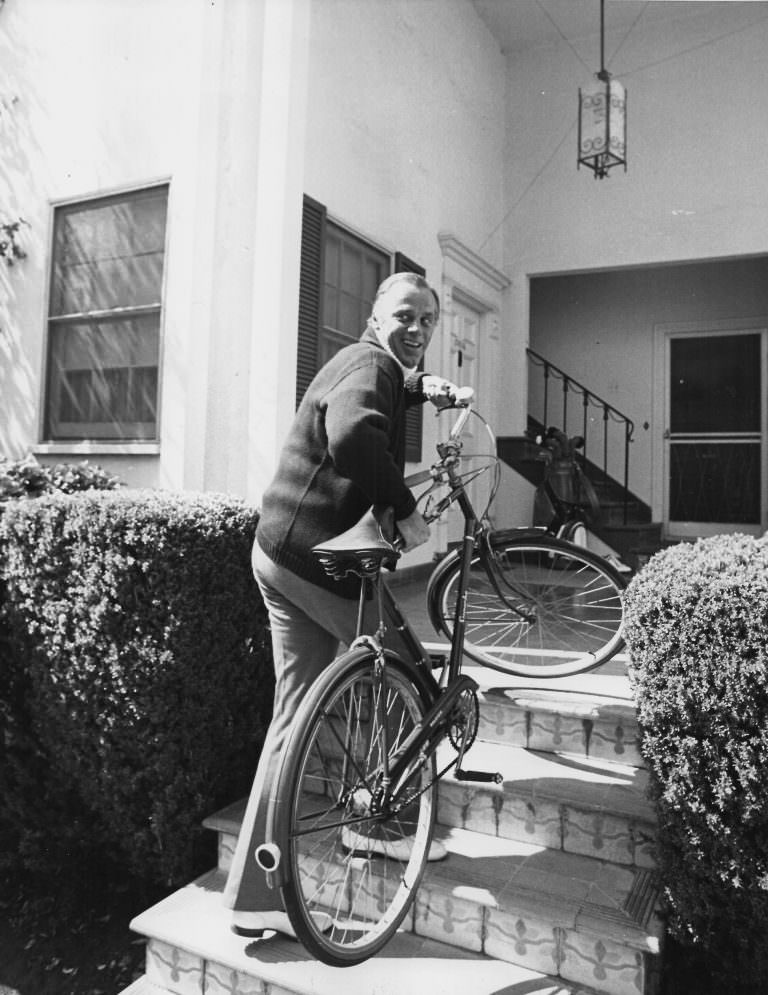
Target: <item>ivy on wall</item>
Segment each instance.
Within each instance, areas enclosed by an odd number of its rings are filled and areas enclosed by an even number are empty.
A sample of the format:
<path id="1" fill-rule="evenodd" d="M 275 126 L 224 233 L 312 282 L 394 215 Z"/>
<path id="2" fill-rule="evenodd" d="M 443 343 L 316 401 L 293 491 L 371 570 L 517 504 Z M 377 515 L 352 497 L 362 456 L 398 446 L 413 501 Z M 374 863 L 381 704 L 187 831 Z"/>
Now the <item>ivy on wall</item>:
<path id="1" fill-rule="evenodd" d="M 4 258 L 8 266 L 13 266 L 15 262 L 26 257 L 27 253 L 22 248 L 18 240 L 18 235 L 22 226 L 28 226 L 28 222 L 20 217 L 15 220 L 7 222 L 0 222 L 0 258 Z"/>

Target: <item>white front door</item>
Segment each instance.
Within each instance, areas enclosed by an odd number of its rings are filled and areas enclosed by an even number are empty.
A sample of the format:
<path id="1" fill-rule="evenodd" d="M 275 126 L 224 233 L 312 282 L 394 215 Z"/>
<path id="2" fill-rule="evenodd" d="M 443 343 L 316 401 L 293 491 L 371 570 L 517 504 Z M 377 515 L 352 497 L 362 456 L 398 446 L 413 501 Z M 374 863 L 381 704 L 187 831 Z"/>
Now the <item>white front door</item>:
<path id="1" fill-rule="evenodd" d="M 738 330 L 720 329 L 708 332 L 694 331 L 667 334 L 665 345 L 666 393 L 664 436 L 664 518 L 669 538 L 686 538 L 733 532 L 759 534 L 766 529 L 766 363 L 768 331 L 757 328 Z"/>
<path id="2" fill-rule="evenodd" d="M 475 393 L 475 400 L 482 411 L 484 399 L 482 393 L 485 387 L 481 356 L 484 315 L 460 295 L 454 292 L 450 334 L 450 366 L 448 376 L 456 385 L 471 387 Z M 473 416 L 468 423 L 463 434 L 463 453 L 461 470 L 468 473 L 488 462 L 479 455 L 488 452 L 490 444 L 481 422 Z M 468 492 L 478 515 L 482 514 L 487 503 L 490 474 L 484 473 L 468 487 Z M 455 505 L 448 514 L 448 542 L 461 541 L 463 518 Z M 448 414 L 442 417 L 453 419 L 452 415 Z"/>

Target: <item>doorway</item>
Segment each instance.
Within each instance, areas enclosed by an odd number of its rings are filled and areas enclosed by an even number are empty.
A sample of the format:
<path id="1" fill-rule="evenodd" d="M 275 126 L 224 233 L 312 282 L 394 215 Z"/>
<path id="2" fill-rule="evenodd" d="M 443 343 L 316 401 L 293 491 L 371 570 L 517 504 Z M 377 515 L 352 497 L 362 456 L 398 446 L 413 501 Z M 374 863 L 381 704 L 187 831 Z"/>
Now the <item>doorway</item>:
<path id="1" fill-rule="evenodd" d="M 664 518 L 668 538 L 679 539 L 733 532 L 759 535 L 766 529 L 766 411 L 765 396 L 768 330 L 761 328 L 729 328 L 723 325 L 714 329 L 666 329 L 663 344 L 665 396 L 665 415 L 663 428 Z"/>
<path id="2" fill-rule="evenodd" d="M 481 347 L 485 334 L 484 328 L 487 314 L 482 305 L 454 288 L 452 296 L 452 311 L 450 327 L 449 360 L 448 378 L 455 384 L 472 388 L 477 402 L 481 404 L 487 392 L 485 386 L 486 379 Z M 463 473 L 478 469 L 488 464 L 487 453 L 489 449 L 488 440 L 480 422 L 472 417 L 464 430 L 461 469 Z M 491 476 L 485 471 L 467 489 L 470 498 L 478 514 L 484 510 L 490 495 Z M 458 507 L 454 506 L 449 511 L 447 517 L 449 544 L 461 541 L 464 521 Z M 442 425 L 444 433 L 453 419 L 448 416 Z"/>

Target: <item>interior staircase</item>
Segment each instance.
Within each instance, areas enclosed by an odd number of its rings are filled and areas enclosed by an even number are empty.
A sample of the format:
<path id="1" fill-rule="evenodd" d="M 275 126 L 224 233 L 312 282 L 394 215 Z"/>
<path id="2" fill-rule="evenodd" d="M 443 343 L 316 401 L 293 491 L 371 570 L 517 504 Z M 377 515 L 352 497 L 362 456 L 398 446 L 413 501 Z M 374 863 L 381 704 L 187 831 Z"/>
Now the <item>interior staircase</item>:
<path id="1" fill-rule="evenodd" d="M 204 823 L 218 835 L 218 866 L 137 917 L 131 927 L 147 938 L 146 973 L 122 995 L 339 995 L 593 995 L 658 995 L 663 931 L 653 857 L 654 817 L 646 797 L 646 777 L 638 747 L 638 733 L 623 660 L 615 659 L 589 675 L 541 682 L 513 680 L 480 668 L 468 668 L 481 685 L 481 726 L 471 757 L 472 766 L 503 772 L 503 785 L 468 785 L 448 777 L 440 784 L 437 832 L 450 850 L 447 861 L 429 865 L 411 913 L 401 931 L 378 957 L 352 968 L 331 968 L 310 958 L 297 942 L 283 937 L 248 941 L 233 934 L 220 899 L 245 804 L 241 801 L 213 815 Z"/>
<path id="2" fill-rule="evenodd" d="M 600 539 L 617 552 L 620 558 L 634 571 L 642 567 L 652 555 L 660 550 L 664 544 L 662 537 L 662 523 L 652 521 L 651 510 L 648 505 L 606 474 L 604 470 L 588 460 L 581 459 L 581 467 L 595 490 L 600 506 L 600 520 L 592 525 L 591 529 Z M 541 458 L 541 449 L 532 441 L 544 432 L 544 427 L 529 416 L 526 435 L 499 437 L 497 441 L 497 453 L 500 458 L 536 488 L 544 479 L 545 465 Z"/>
<path id="3" fill-rule="evenodd" d="M 624 413 L 542 355 L 528 347 L 526 351 L 528 363 L 528 390 L 529 412 L 526 436 L 499 439 L 499 455 L 516 470 L 537 486 L 540 481 L 543 469 L 540 462 L 537 468 L 530 440 L 554 425 L 570 436 L 581 435 L 585 442 L 580 464 L 596 490 L 601 508 L 601 519 L 591 530 L 613 549 L 632 571 L 642 567 L 649 558 L 662 547 L 661 524 L 651 522 L 651 508 L 629 490 L 631 446 L 635 430 L 634 422 Z"/>

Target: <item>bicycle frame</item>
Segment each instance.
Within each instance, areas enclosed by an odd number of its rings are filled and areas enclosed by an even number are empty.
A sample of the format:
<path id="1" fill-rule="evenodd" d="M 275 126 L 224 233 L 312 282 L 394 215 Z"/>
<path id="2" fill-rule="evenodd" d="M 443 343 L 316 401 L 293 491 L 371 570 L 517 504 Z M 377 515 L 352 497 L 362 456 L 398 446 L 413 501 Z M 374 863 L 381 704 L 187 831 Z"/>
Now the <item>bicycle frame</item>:
<path id="1" fill-rule="evenodd" d="M 452 459 L 458 452 L 457 442 L 471 409 L 465 407 L 451 432 L 448 442 L 437 446 L 444 464 L 449 491 L 445 505 L 457 502 L 465 520 L 461 546 L 461 566 L 450 654 L 439 685 L 434 679 L 429 656 L 380 575 L 362 579 L 358 614 L 357 637 L 352 646 L 366 645 L 377 654 L 377 680 L 386 687 L 386 667 L 382 642 L 384 633 L 383 620 L 385 611 L 394 624 L 407 649 L 406 663 L 422 668 L 432 695 L 431 704 L 423 720 L 406 740 L 397 756 L 389 760 L 385 742 L 382 784 L 389 793 L 389 806 L 398 802 L 414 764 L 433 751 L 445 735 L 446 724 L 459 698 L 465 693 L 476 694 L 479 684 L 461 671 L 466 623 L 466 599 L 471 565 L 482 530 L 479 525 L 476 513 Z M 463 742 L 456 760 L 437 774 L 438 778 L 458 763 L 455 775 L 459 780 L 499 781 L 502 776 L 479 771 L 463 771 L 460 766 L 466 746 Z M 378 604 L 379 628 L 375 637 L 363 635 L 364 609 L 372 593 Z M 379 727 L 386 736 L 385 694 L 378 694 Z"/>

